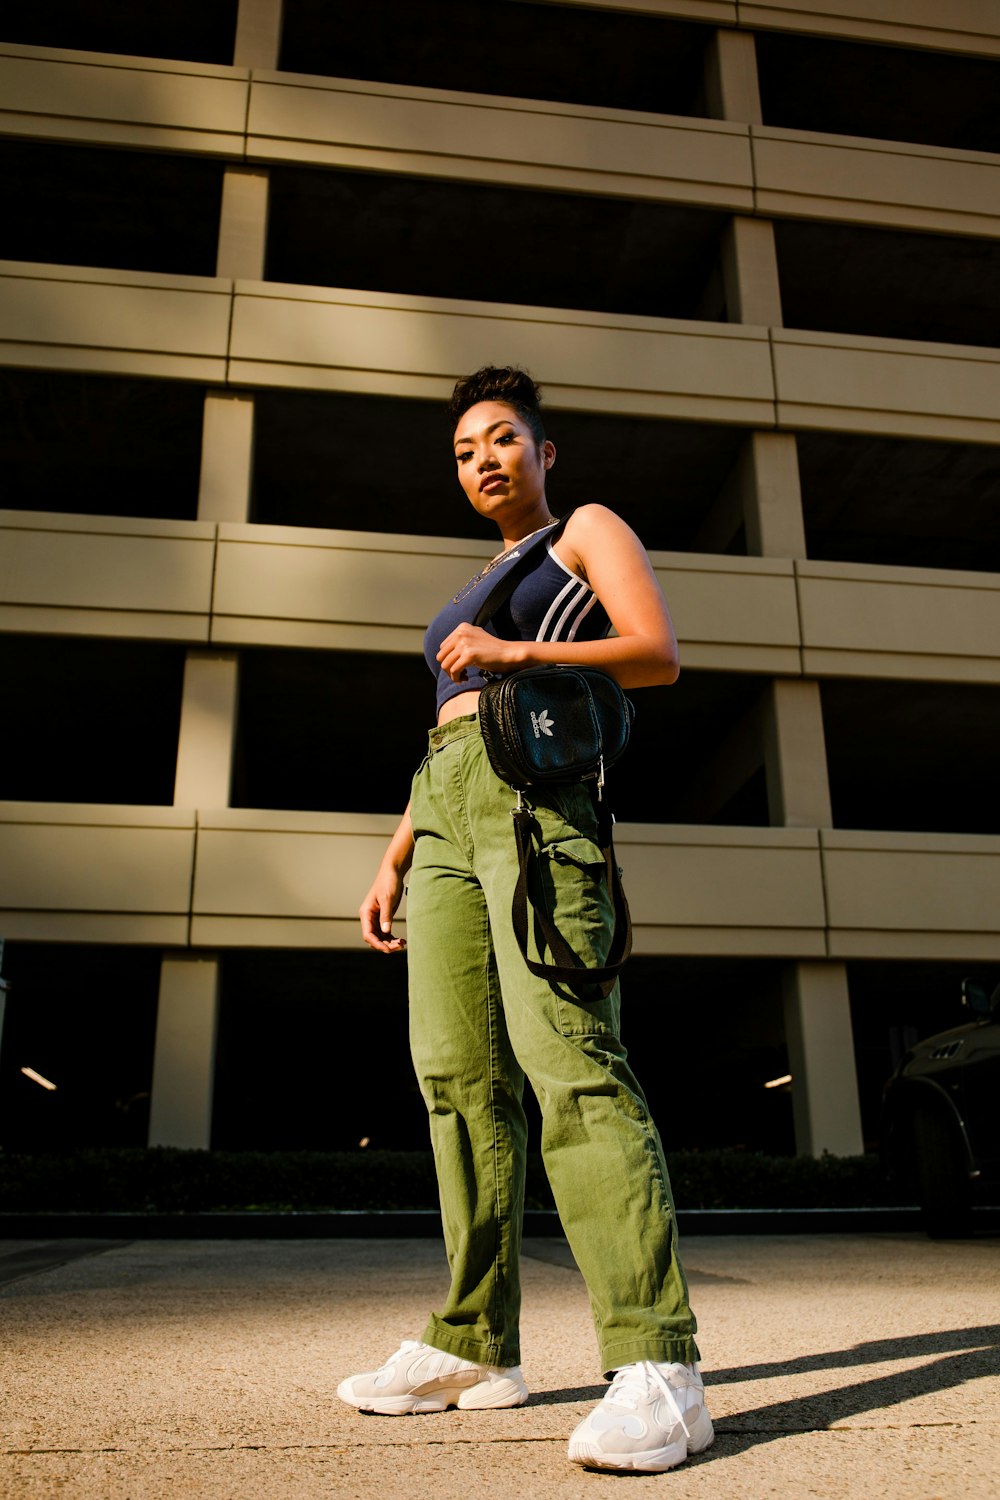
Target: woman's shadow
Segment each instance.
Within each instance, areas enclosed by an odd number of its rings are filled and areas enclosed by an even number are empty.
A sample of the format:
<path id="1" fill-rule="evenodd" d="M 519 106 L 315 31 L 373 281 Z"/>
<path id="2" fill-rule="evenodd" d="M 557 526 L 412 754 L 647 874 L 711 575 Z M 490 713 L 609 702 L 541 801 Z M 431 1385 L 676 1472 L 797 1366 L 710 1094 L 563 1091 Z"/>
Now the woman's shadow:
<path id="1" fill-rule="evenodd" d="M 869 1341 L 844 1349 L 808 1355 L 785 1361 L 706 1371 L 706 1389 L 711 1407 L 711 1390 L 721 1385 L 834 1370 L 855 1369 L 860 1366 L 927 1357 L 927 1362 L 913 1367 L 745 1410 L 716 1424 L 716 1433 L 738 1438 L 741 1450 L 793 1433 L 821 1431 L 870 1412 L 881 1411 L 920 1396 L 944 1394 L 972 1379 L 1000 1374 L 1000 1323 Z M 530 1404 L 557 1404 L 599 1399 L 606 1388 L 595 1386 L 536 1393 Z M 941 1421 L 947 1421 L 948 1406 L 941 1406 Z"/>

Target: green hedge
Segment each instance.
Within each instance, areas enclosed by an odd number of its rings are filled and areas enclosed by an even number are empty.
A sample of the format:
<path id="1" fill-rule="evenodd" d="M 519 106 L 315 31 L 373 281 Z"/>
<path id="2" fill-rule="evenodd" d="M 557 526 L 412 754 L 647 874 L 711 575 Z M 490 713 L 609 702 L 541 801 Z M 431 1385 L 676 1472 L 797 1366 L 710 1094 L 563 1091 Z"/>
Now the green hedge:
<path id="1" fill-rule="evenodd" d="M 233 1152 L 150 1148 L 96 1148 L 58 1154 L 0 1154 L 0 1212 L 149 1211 L 180 1213 L 229 1210 L 363 1210 L 430 1209 L 437 1207 L 437 1192 L 430 1152 L 359 1151 L 349 1152 Z M 878 1206 L 890 1201 L 877 1158 L 868 1156 L 841 1158 L 771 1157 L 732 1150 L 677 1152 L 667 1158 L 678 1208 L 777 1208 Z M 526 1201 L 529 1208 L 550 1208 L 553 1203 L 539 1155 L 529 1158 Z"/>

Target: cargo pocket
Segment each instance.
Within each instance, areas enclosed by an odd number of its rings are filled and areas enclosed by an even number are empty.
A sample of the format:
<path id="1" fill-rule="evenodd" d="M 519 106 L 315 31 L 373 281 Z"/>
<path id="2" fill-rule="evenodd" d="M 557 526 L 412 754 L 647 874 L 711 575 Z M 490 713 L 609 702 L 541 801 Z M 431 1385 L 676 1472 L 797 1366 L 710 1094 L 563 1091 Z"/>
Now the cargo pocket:
<path id="1" fill-rule="evenodd" d="M 592 840 L 583 836 L 578 836 L 555 841 L 542 847 L 540 854 L 542 858 L 547 857 L 558 865 L 572 865 L 579 869 L 588 870 L 596 866 L 602 873 L 605 867 L 605 857 L 599 846 Z"/>
<path id="2" fill-rule="evenodd" d="M 600 968 L 606 960 L 613 929 L 613 907 L 607 887 L 605 857 L 597 842 L 576 833 L 544 843 L 538 851 L 536 898 L 579 960 L 582 968 Z M 617 987 L 606 999 L 595 984 L 592 995 L 581 997 L 559 984 L 552 985 L 559 996 L 560 1028 L 566 1035 L 601 1035 L 616 1029 L 618 1016 Z M 550 963 L 553 957 L 546 949 L 541 956 Z"/>

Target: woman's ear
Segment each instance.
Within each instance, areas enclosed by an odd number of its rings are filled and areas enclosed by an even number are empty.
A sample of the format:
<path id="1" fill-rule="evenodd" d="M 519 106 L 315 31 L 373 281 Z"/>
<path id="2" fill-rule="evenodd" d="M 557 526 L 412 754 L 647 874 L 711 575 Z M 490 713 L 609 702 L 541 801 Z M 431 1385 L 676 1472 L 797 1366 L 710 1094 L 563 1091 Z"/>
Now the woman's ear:
<path id="1" fill-rule="evenodd" d="M 555 461 L 556 455 L 556 449 L 551 440 L 546 439 L 542 446 L 542 451 L 543 466 L 546 470 L 551 469 Z"/>

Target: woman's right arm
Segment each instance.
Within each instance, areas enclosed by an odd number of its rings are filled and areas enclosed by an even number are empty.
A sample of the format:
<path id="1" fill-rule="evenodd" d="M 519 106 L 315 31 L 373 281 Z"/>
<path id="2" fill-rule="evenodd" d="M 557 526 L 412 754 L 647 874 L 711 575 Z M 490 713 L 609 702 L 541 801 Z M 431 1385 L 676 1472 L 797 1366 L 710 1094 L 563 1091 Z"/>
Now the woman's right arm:
<path id="1" fill-rule="evenodd" d="M 390 953 L 402 951 L 406 947 L 405 939 L 392 936 L 392 920 L 402 898 L 405 876 L 412 862 L 414 840 L 409 803 L 381 862 L 375 879 L 359 910 L 363 938 L 368 945 L 379 952 Z"/>

